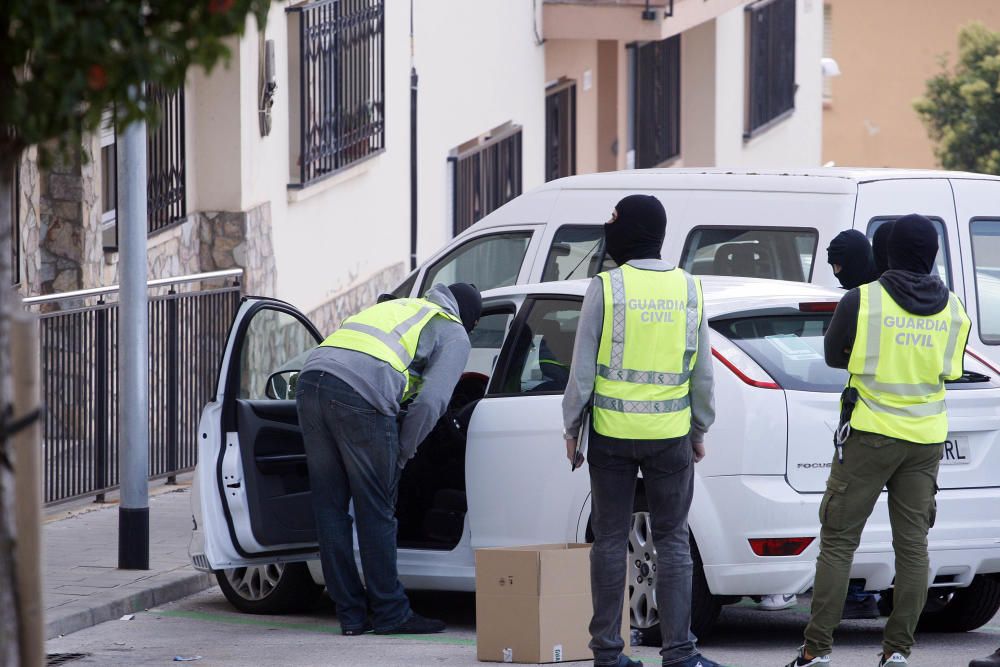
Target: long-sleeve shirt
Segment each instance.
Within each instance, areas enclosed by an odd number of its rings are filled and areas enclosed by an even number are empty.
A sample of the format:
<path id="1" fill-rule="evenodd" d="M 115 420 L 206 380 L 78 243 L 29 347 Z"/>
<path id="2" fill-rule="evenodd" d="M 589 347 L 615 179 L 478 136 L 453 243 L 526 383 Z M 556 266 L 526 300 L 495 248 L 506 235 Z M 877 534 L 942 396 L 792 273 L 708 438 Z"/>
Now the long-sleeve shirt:
<path id="1" fill-rule="evenodd" d="M 582 305 L 576 337 L 570 376 L 563 399 L 563 412 L 564 426 L 567 433 L 576 434 L 579 429 L 584 409 L 593 395 L 597 368 L 597 356 L 603 327 L 604 309 L 604 292 L 601 277 L 594 277 L 589 286 Z M 707 321 L 703 316 L 698 335 L 698 351 L 690 380 L 691 412 L 691 441 L 701 442 L 715 418 L 711 351 Z M 642 270 L 665 271 L 674 270 L 674 266 L 664 260 L 642 259 L 628 262 L 630 266 Z"/>
<path id="2" fill-rule="evenodd" d="M 446 410 L 456 385 L 467 363 L 471 348 L 469 337 L 461 324 L 442 317 L 434 317 L 421 331 L 414 357 L 409 369 L 411 376 L 419 376 L 422 380 L 421 389 L 407 411 L 400 430 L 400 453 L 398 463 L 401 468 L 415 455 L 417 449 Z M 336 347 L 320 346 L 310 355 L 301 372 L 322 371 L 332 374 L 350 385 L 376 410 L 384 415 L 395 416 L 400 412 L 400 403 L 405 387 L 405 377 L 386 362 L 364 353 Z M 438 285 L 431 289 L 425 297 L 451 314 L 458 316 L 458 304 L 445 286 Z"/>

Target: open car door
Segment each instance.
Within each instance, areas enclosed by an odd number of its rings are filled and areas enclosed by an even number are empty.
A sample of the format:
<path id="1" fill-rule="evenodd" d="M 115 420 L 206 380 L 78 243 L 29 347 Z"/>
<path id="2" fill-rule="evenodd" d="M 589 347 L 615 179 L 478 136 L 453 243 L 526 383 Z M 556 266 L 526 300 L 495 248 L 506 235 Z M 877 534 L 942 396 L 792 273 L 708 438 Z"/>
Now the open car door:
<path id="1" fill-rule="evenodd" d="M 298 373 L 310 351 L 322 340 L 315 326 L 293 306 L 273 299 L 245 297 L 232 324 L 220 367 L 215 399 L 204 408 L 201 418 L 197 475 L 206 555 L 210 569 L 217 570 L 266 563 L 301 561 L 317 556 L 318 550 L 303 441 L 296 410 L 295 389 Z"/>

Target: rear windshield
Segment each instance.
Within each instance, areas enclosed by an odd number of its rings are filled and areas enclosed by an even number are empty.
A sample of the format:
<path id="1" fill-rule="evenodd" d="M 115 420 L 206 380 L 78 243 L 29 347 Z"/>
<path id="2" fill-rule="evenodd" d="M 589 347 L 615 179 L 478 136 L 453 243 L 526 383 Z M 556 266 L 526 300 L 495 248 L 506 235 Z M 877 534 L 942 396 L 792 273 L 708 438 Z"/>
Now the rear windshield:
<path id="1" fill-rule="evenodd" d="M 832 313 L 805 314 L 800 315 L 748 317 L 711 321 L 712 328 L 730 340 L 766 371 L 783 389 L 818 392 L 839 392 L 845 387 L 848 377 L 847 370 L 829 368 L 825 362 L 823 347 L 823 336 L 832 318 Z"/>

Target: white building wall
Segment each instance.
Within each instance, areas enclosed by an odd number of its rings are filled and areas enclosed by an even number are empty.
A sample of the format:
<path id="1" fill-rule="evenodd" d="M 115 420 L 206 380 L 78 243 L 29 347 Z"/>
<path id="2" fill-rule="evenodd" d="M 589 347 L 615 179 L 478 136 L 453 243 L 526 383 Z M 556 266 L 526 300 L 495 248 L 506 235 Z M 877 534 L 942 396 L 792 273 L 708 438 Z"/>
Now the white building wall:
<path id="1" fill-rule="evenodd" d="M 821 159 L 822 137 L 822 75 L 821 71 L 823 12 L 821 0 L 797 0 L 796 15 L 796 82 L 795 111 L 790 117 L 748 141 L 743 140 L 746 84 L 746 21 L 744 8 L 732 10 L 716 18 L 716 137 L 715 141 L 716 165 L 738 167 L 777 167 L 818 166 Z"/>

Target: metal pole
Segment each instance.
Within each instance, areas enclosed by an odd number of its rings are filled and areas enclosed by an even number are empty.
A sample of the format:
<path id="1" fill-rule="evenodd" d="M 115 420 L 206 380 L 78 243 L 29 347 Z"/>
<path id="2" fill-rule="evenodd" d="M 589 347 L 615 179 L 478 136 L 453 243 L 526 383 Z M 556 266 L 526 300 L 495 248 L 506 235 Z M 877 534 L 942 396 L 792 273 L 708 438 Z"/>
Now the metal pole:
<path id="1" fill-rule="evenodd" d="M 146 283 L 147 267 L 147 143 L 145 122 L 136 122 L 125 128 L 118 143 L 118 185 L 119 263 L 121 275 L 119 352 L 120 356 L 119 393 L 121 409 L 119 457 L 121 500 L 119 511 L 119 569 L 149 569 L 148 447 L 148 303 Z M 141 96 L 141 88 L 133 88 L 129 94 Z"/>
<path id="2" fill-rule="evenodd" d="M 410 37 L 411 63 L 410 86 L 411 95 L 410 122 L 410 206 L 411 210 L 410 231 L 410 269 L 414 270 L 417 265 L 418 215 L 417 202 L 418 170 L 417 133 L 417 116 L 418 75 L 415 65 L 415 43 L 413 23 L 413 4 L 411 0 L 410 9 Z"/>

